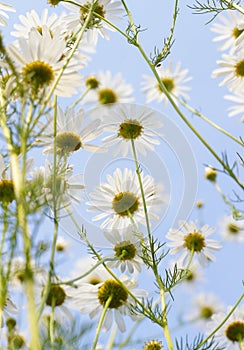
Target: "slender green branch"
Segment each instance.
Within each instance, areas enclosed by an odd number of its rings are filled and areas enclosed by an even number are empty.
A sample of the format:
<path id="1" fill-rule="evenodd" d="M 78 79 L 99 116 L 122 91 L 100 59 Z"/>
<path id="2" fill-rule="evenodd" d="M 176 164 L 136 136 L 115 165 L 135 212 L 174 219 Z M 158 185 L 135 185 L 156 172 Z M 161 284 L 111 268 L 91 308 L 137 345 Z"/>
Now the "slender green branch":
<path id="1" fill-rule="evenodd" d="M 209 119 L 197 110 L 192 107 L 185 101 L 175 96 L 175 98 L 177 98 L 179 102 L 191 112 L 202 119 L 210 125 L 216 129 L 230 138 L 237 143 L 242 146 L 244 146 L 244 145 L 243 141 L 235 137 L 227 131 Z"/>
<path id="2" fill-rule="evenodd" d="M 105 304 L 103 307 L 103 308 L 98 324 L 96 331 L 95 337 L 94 340 L 92 347 L 92 350 L 96 350 L 96 348 L 98 341 L 100 333 L 101 333 L 102 325 L 106 315 L 106 313 L 112 300 L 113 296 L 111 295 L 110 295 Z"/>

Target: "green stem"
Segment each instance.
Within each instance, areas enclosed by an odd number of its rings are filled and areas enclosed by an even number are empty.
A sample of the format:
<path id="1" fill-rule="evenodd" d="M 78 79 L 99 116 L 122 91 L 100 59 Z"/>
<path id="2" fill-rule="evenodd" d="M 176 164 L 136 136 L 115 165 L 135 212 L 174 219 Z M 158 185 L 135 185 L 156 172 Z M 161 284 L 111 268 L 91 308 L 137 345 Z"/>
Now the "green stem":
<path id="1" fill-rule="evenodd" d="M 96 331 L 96 332 L 94 340 L 92 347 L 92 350 L 96 350 L 96 348 L 98 341 L 99 336 L 101 332 L 103 322 L 107 311 L 112 300 L 113 297 L 114 296 L 110 295 L 105 304 L 103 307 L 103 308 L 98 324 Z"/>
<path id="2" fill-rule="evenodd" d="M 209 119 L 197 110 L 193 108 L 189 105 L 183 100 L 175 96 L 175 98 L 177 98 L 179 102 L 191 112 L 197 116 L 198 116 L 216 129 L 230 138 L 234 141 L 242 146 L 244 146 L 244 142 L 241 140 L 235 137 L 227 131 Z"/>
<path id="3" fill-rule="evenodd" d="M 227 4 L 227 5 L 232 7 L 233 8 L 234 8 L 241 13 L 244 14 L 244 10 L 241 6 L 237 4 L 232 0 L 223 0 L 221 1 Z"/>
<path id="4" fill-rule="evenodd" d="M 231 310 L 219 325 L 203 340 L 194 350 L 197 350 L 201 348 L 208 340 L 212 338 L 215 334 L 225 323 L 230 317 L 238 306 L 244 297 L 244 292 L 238 299 L 235 304 L 232 308 Z"/>

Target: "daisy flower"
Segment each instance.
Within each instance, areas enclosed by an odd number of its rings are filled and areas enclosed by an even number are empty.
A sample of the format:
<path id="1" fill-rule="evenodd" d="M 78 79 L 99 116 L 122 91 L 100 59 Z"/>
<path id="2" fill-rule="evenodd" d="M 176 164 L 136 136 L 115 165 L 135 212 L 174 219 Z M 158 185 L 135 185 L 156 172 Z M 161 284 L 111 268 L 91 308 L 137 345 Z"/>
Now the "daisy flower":
<path id="1" fill-rule="evenodd" d="M 243 123 L 244 119 L 244 93 L 236 91 L 235 94 L 229 95 L 225 95 L 224 98 L 233 102 L 236 103 L 236 104 L 228 108 L 229 112 L 229 117 L 233 117 L 239 114 L 241 114 L 241 120 Z"/>
<path id="2" fill-rule="evenodd" d="M 116 104 L 112 110 L 110 110 L 108 114 L 103 117 L 106 122 L 105 131 L 109 132 L 113 134 L 103 138 L 104 146 L 116 146 L 114 153 L 116 157 L 121 151 L 122 156 L 126 156 L 131 150 L 131 141 L 133 138 L 136 150 L 146 156 L 146 148 L 154 152 L 154 145 L 159 145 L 160 143 L 157 137 L 162 135 L 158 130 L 162 127 L 162 123 L 159 119 L 158 113 L 143 106 L 131 104 L 124 104 L 118 105 Z M 99 109 L 94 112 L 99 114 Z"/>
<path id="3" fill-rule="evenodd" d="M 51 312 L 52 308 L 54 308 L 55 318 L 60 319 L 62 318 L 62 315 L 68 316 L 71 319 L 73 319 L 70 309 L 73 305 L 72 300 L 74 295 L 72 287 L 64 284 L 58 284 L 60 281 L 57 275 L 54 279 L 54 276 L 51 281 L 49 290 L 46 296 L 45 305 L 45 312 Z M 46 291 L 47 276 L 45 280 L 41 281 L 38 285 L 36 283 L 36 288 L 37 302 L 40 303 L 43 296 Z"/>
<path id="4" fill-rule="evenodd" d="M 32 28 L 36 28 L 42 35 L 42 29 L 45 25 L 49 30 L 52 36 L 55 37 L 59 36 L 62 33 L 61 37 L 65 38 L 64 37 L 65 33 L 64 26 L 64 19 L 62 13 L 59 17 L 56 13 L 48 14 L 48 9 L 43 9 L 41 16 L 33 9 L 29 12 L 27 12 L 25 16 L 20 14 L 19 19 L 22 24 L 14 24 L 15 31 L 11 31 L 11 35 L 19 38 L 20 37 L 28 38 L 30 32 L 31 32 Z M 59 30 L 62 29 L 62 32 Z"/>
<path id="5" fill-rule="evenodd" d="M 127 315 L 136 320 L 136 315 L 130 311 L 131 307 L 135 302 L 127 291 L 129 290 L 137 298 L 147 297 L 148 293 L 144 290 L 135 289 L 137 285 L 135 280 L 131 280 L 126 276 L 121 276 L 120 279 L 121 283 L 111 278 L 101 283 L 94 285 L 88 284 L 84 284 L 75 291 L 76 295 L 75 303 L 79 308 L 82 313 L 89 313 L 90 319 L 100 314 L 108 301 L 109 298 L 111 298 L 103 323 L 103 328 L 106 332 L 110 329 L 114 319 L 120 331 L 123 332 L 127 329 L 122 315 Z"/>
<path id="6" fill-rule="evenodd" d="M 43 25 L 41 35 L 36 28 L 32 28 L 27 38 L 19 37 L 17 44 L 13 43 L 8 46 L 7 50 L 10 56 L 15 63 L 24 85 L 29 92 L 29 89 L 34 97 L 41 93 L 47 92 L 61 71 L 64 63 L 63 59 L 66 48 L 66 42 L 57 38 L 52 36 L 48 27 Z M 77 92 L 75 88 L 81 85 L 81 76 L 77 71 L 85 65 L 81 62 L 77 62 L 73 57 L 64 71 L 54 90 L 54 93 L 59 96 L 69 97 L 73 94 Z"/>
<path id="7" fill-rule="evenodd" d="M 219 77 L 224 77 L 224 79 L 220 82 L 219 86 L 227 85 L 228 89 L 235 92 L 238 91 L 244 91 L 244 48 L 235 51 L 229 54 L 222 54 L 223 60 L 217 61 L 217 64 L 222 68 L 218 68 L 212 72 L 212 78 Z"/>
<path id="8" fill-rule="evenodd" d="M 100 226 L 102 228 L 108 227 L 108 229 L 115 228 L 121 229 L 131 224 L 131 216 L 136 223 L 146 224 L 142 198 L 138 178 L 136 173 L 126 167 L 122 173 L 118 167 L 113 174 L 113 176 L 107 174 L 107 183 L 102 183 L 90 196 L 92 200 L 86 204 L 90 207 L 87 211 L 99 211 L 101 213 L 94 217 L 92 221 L 104 220 Z M 162 198 L 160 186 L 155 185 L 153 178 L 149 175 L 145 175 L 141 171 L 141 179 L 143 184 L 145 197 L 149 218 L 158 220 L 158 216 L 150 210 L 153 209 L 162 203 Z"/>
<path id="9" fill-rule="evenodd" d="M 199 322 L 199 325 L 202 325 L 206 326 L 207 322 L 209 322 L 209 321 L 213 315 L 223 310 L 223 305 L 215 295 L 211 293 L 200 293 L 194 298 L 192 307 L 189 308 L 190 312 L 187 318 L 190 322 L 193 321 Z"/>
<path id="10" fill-rule="evenodd" d="M 0 322 L 0 326 L 1 328 L 3 327 L 3 323 L 4 319 L 5 319 L 9 318 L 11 314 L 17 314 L 18 310 L 17 306 L 13 303 L 8 294 L 4 302 L 4 305 L 0 305 L 1 309 L 0 315 L 1 314 Z M 4 300 L 1 300 L 1 304 L 3 301 Z"/>
<path id="11" fill-rule="evenodd" d="M 224 239 L 237 242 L 243 242 L 244 240 L 244 221 L 232 219 L 234 218 L 231 216 L 227 216 L 223 218 L 220 223 L 220 233 L 223 237 Z"/>
<path id="12" fill-rule="evenodd" d="M 218 343 L 218 344 L 224 348 L 234 350 L 238 350 L 243 347 L 244 335 L 244 306 L 243 304 L 236 309 L 234 311 L 225 323 L 218 330 L 215 334 L 215 339 Z M 229 313 L 233 308 L 229 306 L 226 313 L 222 312 L 213 315 L 211 320 L 207 325 L 209 335 L 214 329 L 216 329 Z"/>
<path id="13" fill-rule="evenodd" d="M 97 146 L 89 143 L 102 133 L 102 128 L 100 127 L 101 121 L 97 119 L 89 123 L 85 123 L 85 115 L 83 110 L 81 108 L 76 114 L 73 108 L 69 108 L 65 113 L 59 106 L 57 112 L 57 125 L 56 142 L 57 152 L 61 155 L 67 155 L 78 150 L 82 149 L 93 152 L 104 152 L 106 148 Z M 49 114 L 46 114 L 47 123 L 39 122 L 40 136 L 37 142 L 40 145 L 46 147 L 42 153 L 53 153 L 54 142 L 53 141 L 53 132 L 54 128 L 53 121 L 53 116 Z"/>
<path id="14" fill-rule="evenodd" d="M 133 90 L 131 85 L 125 83 L 124 79 L 123 79 L 121 74 L 119 73 L 113 76 L 110 71 L 100 71 L 96 76 L 92 76 L 92 78 L 96 77 L 97 82 L 98 80 L 98 85 L 97 89 L 91 89 L 84 99 L 84 102 L 88 103 L 95 102 L 103 106 L 110 105 L 114 103 L 126 103 L 133 102 L 132 94 Z"/>
<path id="15" fill-rule="evenodd" d="M 218 16 L 220 23 L 214 23 L 211 28 L 213 32 L 217 33 L 217 35 L 213 40 L 213 41 L 218 42 L 223 42 L 220 47 L 220 50 L 226 50 L 231 48 L 235 45 L 236 41 L 237 38 L 243 33 L 244 29 L 244 22 L 243 15 L 239 13 L 232 11 L 227 11 L 227 17 L 223 15 Z"/>
<path id="16" fill-rule="evenodd" d="M 82 27 L 87 17 L 90 7 L 91 9 L 92 2 L 85 0 L 76 0 L 76 5 L 68 3 L 61 3 L 72 12 L 69 15 L 65 16 L 65 21 L 67 26 L 69 30 L 75 33 Z M 119 1 L 107 0 L 98 0 L 94 8 L 94 12 L 103 17 L 107 20 L 113 23 L 121 20 L 121 16 L 124 12 Z M 86 33 L 88 41 L 96 43 L 98 39 L 98 34 L 100 34 L 102 38 L 109 39 L 108 35 L 107 30 L 114 31 L 112 27 L 105 22 L 94 14 L 92 14 L 90 20 L 88 24 Z"/>
<path id="17" fill-rule="evenodd" d="M 67 251 L 71 244 L 70 241 L 69 241 L 61 236 L 58 236 L 56 243 L 56 247 L 55 247 L 57 252 L 60 253 L 62 253 L 67 252 Z"/>
<path id="18" fill-rule="evenodd" d="M 6 26 L 7 24 L 7 23 L 3 17 L 8 18 L 10 17 L 6 14 L 6 11 L 13 12 L 17 11 L 10 5 L 0 2 L 0 26 Z"/>
<path id="19" fill-rule="evenodd" d="M 171 248 L 170 253 L 171 254 L 181 253 L 179 260 L 179 265 L 185 266 L 191 258 L 192 254 L 196 255 L 201 265 L 207 265 L 210 260 L 214 261 L 215 259 L 213 252 L 220 249 L 221 245 L 215 240 L 206 238 L 216 230 L 205 224 L 200 230 L 195 223 L 191 221 L 188 223 L 185 221 L 180 221 L 179 223 L 180 229 L 170 229 L 166 236 L 166 238 L 173 242 L 166 243 Z"/>
<path id="20" fill-rule="evenodd" d="M 141 245 L 140 241 L 144 238 L 140 235 L 134 231 L 132 224 L 123 230 L 116 230 L 116 229 L 109 231 L 105 231 L 104 235 L 113 246 L 114 254 L 107 256 L 107 258 L 117 258 L 118 260 L 107 262 L 107 266 L 113 268 L 120 268 L 121 272 L 124 273 L 126 269 L 132 274 L 136 269 L 139 273 L 141 270 L 141 266 L 143 262 L 141 258 L 142 254 Z"/>
<path id="21" fill-rule="evenodd" d="M 38 181 L 40 183 L 41 193 L 38 193 L 38 197 L 41 202 L 45 202 L 45 197 L 49 203 L 53 201 L 53 192 L 55 192 L 56 200 L 65 207 L 69 206 L 73 202 L 79 204 L 83 197 L 84 189 L 84 185 L 80 182 L 84 179 L 82 174 L 73 175 L 73 170 L 72 166 L 65 167 L 57 166 L 55 173 L 55 189 L 54 186 L 54 171 L 51 164 L 46 160 L 46 165 L 43 167 L 35 168 L 31 174 L 32 176 L 32 180 L 34 183 Z M 40 197 L 44 197 L 41 201 Z"/>
<path id="22" fill-rule="evenodd" d="M 185 92 L 190 90 L 190 88 L 183 85 L 192 79 L 191 77 L 187 77 L 188 69 L 181 70 L 181 63 L 177 63 L 176 67 L 174 69 L 171 61 L 169 65 L 164 67 L 163 65 L 158 68 L 157 69 L 158 74 L 162 82 L 167 90 L 169 94 L 171 94 L 173 99 L 177 104 L 177 96 L 185 99 L 189 99 L 189 95 Z M 163 101 L 165 105 L 169 101 L 159 85 L 155 77 L 148 76 L 143 74 L 144 81 L 142 83 L 142 90 L 146 96 L 146 102 L 148 103 L 155 100 L 159 102 Z"/>

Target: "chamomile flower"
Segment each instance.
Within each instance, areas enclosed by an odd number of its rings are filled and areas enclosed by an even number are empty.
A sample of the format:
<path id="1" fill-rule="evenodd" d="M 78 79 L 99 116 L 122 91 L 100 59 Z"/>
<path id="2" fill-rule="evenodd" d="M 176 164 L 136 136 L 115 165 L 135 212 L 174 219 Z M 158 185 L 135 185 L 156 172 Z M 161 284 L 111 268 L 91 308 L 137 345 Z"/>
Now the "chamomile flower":
<path id="1" fill-rule="evenodd" d="M 222 56 L 223 60 L 217 61 L 217 64 L 221 67 L 214 70 L 212 74 L 212 78 L 219 77 L 225 77 L 219 84 L 219 86 L 227 85 L 228 89 L 234 92 L 239 91 L 244 91 L 244 48 L 241 49 L 236 51 L 229 54 L 223 54 Z"/>
<path id="2" fill-rule="evenodd" d="M 84 102 L 89 103 L 97 103 L 102 106 L 110 106 L 115 103 L 126 103 L 133 102 L 132 94 L 133 90 L 130 84 L 125 83 L 124 79 L 120 73 L 116 73 L 113 77 L 110 71 L 101 71 L 97 74 L 96 78 L 98 82 L 98 86 L 97 89 L 91 89 L 84 99 Z"/>
<path id="3" fill-rule="evenodd" d="M 142 252 L 140 241 L 142 240 L 143 236 L 135 231 L 132 225 L 129 225 L 126 229 L 122 230 L 118 230 L 114 229 L 110 231 L 105 231 L 104 235 L 113 246 L 114 254 L 107 256 L 109 258 L 117 258 L 118 260 L 107 262 L 108 267 L 115 268 L 119 268 L 123 274 L 127 269 L 132 274 L 136 269 L 139 273 L 141 270 L 141 266 L 143 262 L 141 258 Z"/>
<path id="4" fill-rule="evenodd" d="M 100 213 L 93 218 L 93 221 L 104 220 L 100 226 L 102 228 L 116 228 L 121 229 L 131 224 L 131 216 L 136 223 L 141 223 L 146 226 L 144 210 L 139 181 L 136 173 L 126 167 L 123 172 L 118 168 L 114 171 L 113 176 L 107 174 L 107 183 L 102 183 L 94 192 L 90 194 L 91 201 L 86 204 L 89 206 L 88 211 L 99 211 Z M 158 220 L 158 216 L 151 211 L 160 204 L 162 203 L 162 196 L 160 187 L 154 183 L 153 178 L 149 175 L 145 175 L 141 172 L 141 178 L 144 190 L 144 194 L 150 220 L 151 219 Z"/>
<path id="5" fill-rule="evenodd" d="M 184 99 L 189 99 L 189 95 L 187 93 L 190 89 L 190 87 L 183 85 L 192 79 L 191 77 L 187 77 L 188 69 L 181 70 L 181 63 L 176 64 L 174 69 L 171 61 L 169 65 L 164 67 L 163 65 L 156 69 L 161 80 L 168 92 L 172 97 L 177 104 L 177 99 L 174 97 L 180 97 Z M 147 76 L 149 75 L 143 75 L 144 80 L 142 83 L 142 90 L 146 96 L 146 102 L 148 103 L 155 100 L 158 102 L 162 102 L 163 101 L 166 106 L 168 100 L 165 94 L 161 88 L 155 77 Z"/>
<path id="6" fill-rule="evenodd" d="M 229 95 L 225 95 L 224 98 L 235 103 L 236 104 L 228 108 L 229 112 L 229 114 L 228 112 L 229 117 L 234 117 L 239 114 L 241 114 L 241 120 L 243 123 L 244 119 L 244 91 L 243 93 L 240 91 L 236 91 L 235 94 Z"/>
<path id="7" fill-rule="evenodd" d="M 62 59 L 64 56 L 66 48 L 66 42 L 58 38 L 52 36 L 48 27 L 44 25 L 40 34 L 36 28 L 32 28 L 27 38 L 20 37 L 17 42 L 11 43 L 7 48 L 8 53 L 14 62 L 22 80 L 27 92 L 28 92 L 35 97 L 47 93 L 54 82 L 61 72 L 65 61 Z M 77 92 L 75 88 L 81 85 L 81 76 L 78 70 L 84 66 L 84 62 L 78 62 L 73 58 L 72 58 L 63 73 L 54 90 L 54 93 L 59 96 L 69 97 Z M 1 64 L 6 68 L 6 62 Z"/>
<path id="8" fill-rule="evenodd" d="M 64 28 L 64 24 L 63 13 L 59 17 L 56 13 L 48 14 L 48 9 L 43 9 L 41 16 L 33 9 L 24 15 L 20 15 L 19 18 L 21 24 L 15 23 L 14 27 L 16 31 L 12 31 L 10 35 L 17 37 L 21 37 L 28 38 L 30 32 L 34 27 L 38 30 L 41 35 L 43 26 L 45 26 L 49 29 L 51 36 L 55 37 L 59 36 L 64 38 L 65 32 Z"/>
<path id="9" fill-rule="evenodd" d="M 87 17 L 90 8 L 93 2 L 85 0 L 77 0 L 76 5 L 68 3 L 61 3 L 72 12 L 65 17 L 65 21 L 67 26 L 69 30 L 75 33 L 82 27 Z M 100 0 L 96 2 L 94 8 L 94 12 L 100 16 L 113 23 L 121 20 L 121 16 L 124 12 L 119 1 L 107 0 Z M 107 30 L 113 31 L 114 29 L 101 19 L 94 14 L 92 14 L 89 22 L 87 26 L 87 30 L 86 32 L 88 41 L 96 43 L 98 39 L 98 34 L 105 39 L 109 39 Z"/>
<path id="10" fill-rule="evenodd" d="M 226 50 L 231 48 L 234 47 L 237 38 L 243 33 L 244 29 L 244 22 L 243 15 L 237 12 L 231 11 L 227 11 L 227 17 L 223 15 L 218 16 L 219 20 L 219 23 L 214 23 L 211 28 L 213 32 L 217 33 L 217 35 L 213 40 L 213 41 L 218 42 L 222 42 L 221 47 L 220 45 L 220 50 Z"/>
<path id="11" fill-rule="evenodd" d="M 226 322 L 219 328 L 219 326 L 233 308 L 230 306 L 228 307 L 226 312 L 220 312 L 213 315 L 211 320 L 207 325 L 208 330 L 207 334 L 209 334 L 215 329 L 219 329 L 215 334 L 215 339 L 218 344 L 224 348 L 234 350 L 240 350 L 240 344 L 244 345 L 243 344 L 244 338 L 244 306 L 243 304 L 236 309 L 235 309 Z"/>
<path id="12" fill-rule="evenodd" d="M 207 265 L 209 261 L 214 261 L 215 257 L 213 253 L 221 248 L 221 244 L 220 244 L 215 240 L 206 238 L 216 230 L 205 224 L 202 228 L 198 228 L 196 224 L 191 221 L 188 223 L 184 221 L 179 222 L 180 229 L 170 229 L 166 236 L 166 238 L 170 240 L 167 244 L 171 249 L 169 254 L 174 254 L 181 253 L 179 259 L 179 264 L 182 264 L 184 266 L 190 261 L 193 255 L 197 257 L 201 265 Z"/>
<path id="13" fill-rule="evenodd" d="M 130 311 L 131 305 L 136 304 L 128 292 L 128 290 L 132 292 L 135 297 L 139 299 L 147 297 L 148 293 L 144 290 L 136 289 L 137 285 L 136 280 L 131 280 L 126 276 L 121 276 L 120 278 L 121 284 L 116 280 L 111 278 L 101 283 L 95 285 L 89 284 L 84 284 L 79 288 L 75 289 L 76 297 L 75 303 L 82 313 L 89 313 L 90 318 L 93 318 L 101 313 L 103 309 L 110 299 L 110 303 L 106 306 L 108 307 L 103 323 L 103 330 L 108 331 L 111 327 L 114 319 L 120 331 L 123 332 L 126 330 L 125 322 L 123 316 L 127 315 L 136 320 L 136 315 Z"/>
<path id="14" fill-rule="evenodd" d="M 101 127 L 101 121 L 97 119 L 86 124 L 84 111 L 81 109 L 76 113 L 73 108 L 69 108 L 65 113 L 59 106 L 57 112 L 57 125 L 56 142 L 57 152 L 61 155 L 68 155 L 72 153 L 82 149 L 93 152 L 105 151 L 105 147 L 100 147 L 90 143 L 92 141 L 103 131 Z M 47 123 L 39 122 L 40 136 L 37 142 L 40 145 L 46 147 L 42 153 L 53 153 L 54 142 L 53 141 L 53 116 L 46 114 Z"/>
<path id="15" fill-rule="evenodd" d="M 15 12 L 16 11 L 13 6 L 0 2 L 0 26 L 6 26 L 7 24 L 6 20 L 2 17 L 8 18 L 9 18 L 9 17 L 6 12 L 7 11 L 11 12 Z"/>
<path id="16" fill-rule="evenodd" d="M 231 216 L 226 216 L 221 220 L 220 227 L 220 231 L 219 231 L 222 237 L 226 240 L 238 242 L 243 242 L 244 240 L 244 221 L 242 220 L 236 220 Z"/>
<path id="17" fill-rule="evenodd" d="M 110 110 L 104 118 L 106 121 L 105 131 L 112 133 L 113 134 L 103 138 L 104 146 L 116 146 L 114 153 L 115 156 L 122 152 L 122 156 L 126 156 L 132 149 L 131 140 L 133 140 L 135 145 L 136 150 L 146 156 L 146 149 L 154 152 L 154 145 L 159 145 L 160 143 L 158 136 L 162 136 L 159 130 L 162 126 L 162 122 L 159 120 L 158 113 L 143 106 L 131 104 L 116 104 L 112 110 Z M 99 114 L 99 109 L 95 112 Z"/>
<path id="18" fill-rule="evenodd" d="M 73 170 L 72 166 L 65 167 L 63 166 L 57 166 L 54 178 L 54 171 L 50 162 L 46 160 L 45 167 L 36 167 L 32 173 L 31 172 L 33 182 L 39 181 L 41 184 L 41 193 L 38 193 L 38 200 L 45 203 L 45 197 L 51 206 L 54 199 L 54 192 L 55 194 L 55 200 L 59 203 L 61 207 L 66 207 L 72 204 L 73 202 L 79 204 L 83 197 L 84 191 L 83 178 L 82 174 L 73 175 Z M 43 195 L 44 199 L 39 199 Z"/>
<path id="19" fill-rule="evenodd" d="M 195 321 L 201 325 L 206 326 L 207 324 L 210 320 L 213 315 L 221 311 L 223 311 L 223 305 L 215 295 L 211 293 L 199 293 L 201 294 L 197 294 L 192 303 L 192 307 L 189 307 L 190 311 L 187 317 L 188 321 Z"/>

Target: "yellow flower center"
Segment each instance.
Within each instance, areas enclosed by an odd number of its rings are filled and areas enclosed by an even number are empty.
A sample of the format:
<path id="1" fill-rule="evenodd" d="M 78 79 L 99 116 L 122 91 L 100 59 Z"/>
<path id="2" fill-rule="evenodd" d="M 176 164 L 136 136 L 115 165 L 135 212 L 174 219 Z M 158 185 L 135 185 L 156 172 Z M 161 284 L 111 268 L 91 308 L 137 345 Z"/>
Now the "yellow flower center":
<path id="1" fill-rule="evenodd" d="M 235 72 L 237 77 L 243 78 L 244 76 L 244 59 L 240 61 L 235 65 Z"/>
<path id="2" fill-rule="evenodd" d="M 105 17 L 105 10 L 103 5 L 99 4 L 99 1 L 94 7 L 93 14 L 91 15 L 90 20 L 87 26 L 87 29 L 89 29 L 93 27 L 97 27 L 97 28 L 101 26 L 101 19 L 96 16 L 95 13 L 101 16 L 101 17 Z M 80 7 L 81 18 L 82 24 L 86 19 L 92 4 L 90 2 L 86 2 L 82 7 Z"/>
<path id="3" fill-rule="evenodd" d="M 198 253 L 205 247 L 205 239 L 201 233 L 197 232 L 193 231 L 195 232 L 190 233 L 184 237 L 184 246 L 189 250 Z"/>
<path id="4" fill-rule="evenodd" d="M 109 308 L 113 308 L 116 309 L 120 307 L 126 302 L 128 297 L 128 293 L 124 287 L 116 281 L 111 279 L 112 280 L 106 280 L 103 284 L 98 290 L 98 298 L 101 305 L 104 306 L 109 298 L 111 298 L 110 305 L 109 303 Z"/>
<path id="5" fill-rule="evenodd" d="M 59 151 L 63 153 L 68 153 L 73 152 L 78 150 L 82 147 L 82 143 L 80 138 L 78 134 L 71 132 L 61 132 L 63 133 L 59 133 L 56 138 L 56 144 Z"/>
<path id="6" fill-rule="evenodd" d="M 212 316 L 214 312 L 212 308 L 209 306 L 205 306 L 201 308 L 201 310 L 200 314 L 202 318 L 207 319 L 211 318 L 211 316 Z"/>
<path id="7" fill-rule="evenodd" d="M 96 77 L 90 76 L 92 77 L 88 77 L 85 82 L 86 86 L 91 89 L 95 89 L 98 88 L 99 84 L 99 82 Z"/>
<path id="8" fill-rule="evenodd" d="M 128 119 L 124 121 L 124 122 L 120 124 L 119 129 L 118 136 L 123 138 L 127 140 L 135 139 L 140 136 L 141 136 L 143 129 L 143 127 L 137 120 L 133 119 Z"/>
<path id="9" fill-rule="evenodd" d="M 232 36 L 236 39 L 241 35 L 244 30 L 243 29 L 241 30 L 237 28 L 239 27 L 235 27 L 232 32 Z"/>
<path id="10" fill-rule="evenodd" d="M 122 241 L 124 242 L 117 243 L 114 248 L 115 254 L 115 256 L 122 260 L 122 261 L 131 260 L 135 257 L 136 253 L 136 248 L 134 244 L 129 241 Z"/>
<path id="11" fill-rule="evenodd" d="M 117 102 L 117 95 L 115 94 L 113 90 L 106 88 L 105 89 L 101 89 L 98 93 L 98 98 L 99 102 L 103 105 L 105 104 L 109 104 Z"/>
<path id="12" fill-rule="evenodd" d="M 33 61 L 35 62 L 28 63 L 23 69 L 23 75 L 25 83 L 31 86 L 32 90 L 36 93 L 40 90 L 38 89 L 44 88 L 50 85 L 50 84 L 54 79 L 54 72 L 51 66 L 48 64 L 44 62 L 40 61 Z"/>
<path id="13" fill-rule="evenodd" d="M 228 232 L 233 235 L 235 235 L 239 233 L 240 232 L 240 228 L 235 224 L 234 223 L 230 223 L 228 226 Z"/>
<path id="14" fill-rule="evenodd" d="M 14 188 L 13 181 L 11 180 L 1 180 L 0 183 L 0 202 L 7 204 L 11 202 L 15 199 Z"/>
<path id="15" fill-rule="evenodd" d="M 66 296 L 66 294 L 63 288 L 57 285 L 51 285 L 46 301 L 46 304 L 49 306 L 54 306 L 54 307 L 62 305 L 64 303 Z"/>
<path id="16" fill-rule="evenodd" d="M 162 79 L 161 77 L 161 80 L 165 87 L 168 92 L 171 93 L 173 90 L 175 86 L 174 79 L 172 78 L 167 77 L 163 77 Z M 160 85 L 158 83 L 158 87 L 160 91 L 160 92 L 164 92 Z"/>
<path id="17" fill-rule="evenodd" d="M 117 194 L 116 194 L 112 202 L 112 206 L 114 210 L 118 215 L 122 216 L 126 216 L 133 215 L 138 209 L 139 205 L 139 201 L 138 197 L 134 194 L 130 192 L 121 192 Z"/>
<path id="18" fill-rule="evenodd" d="M 226 329 L 225 330 L 226 337 L 231 341 L 234 342 L 239 342 L 243 341 L 244 337 L 244 322 L 242 321 L 235 321 L 231 323 L 230 323 Z"/>

